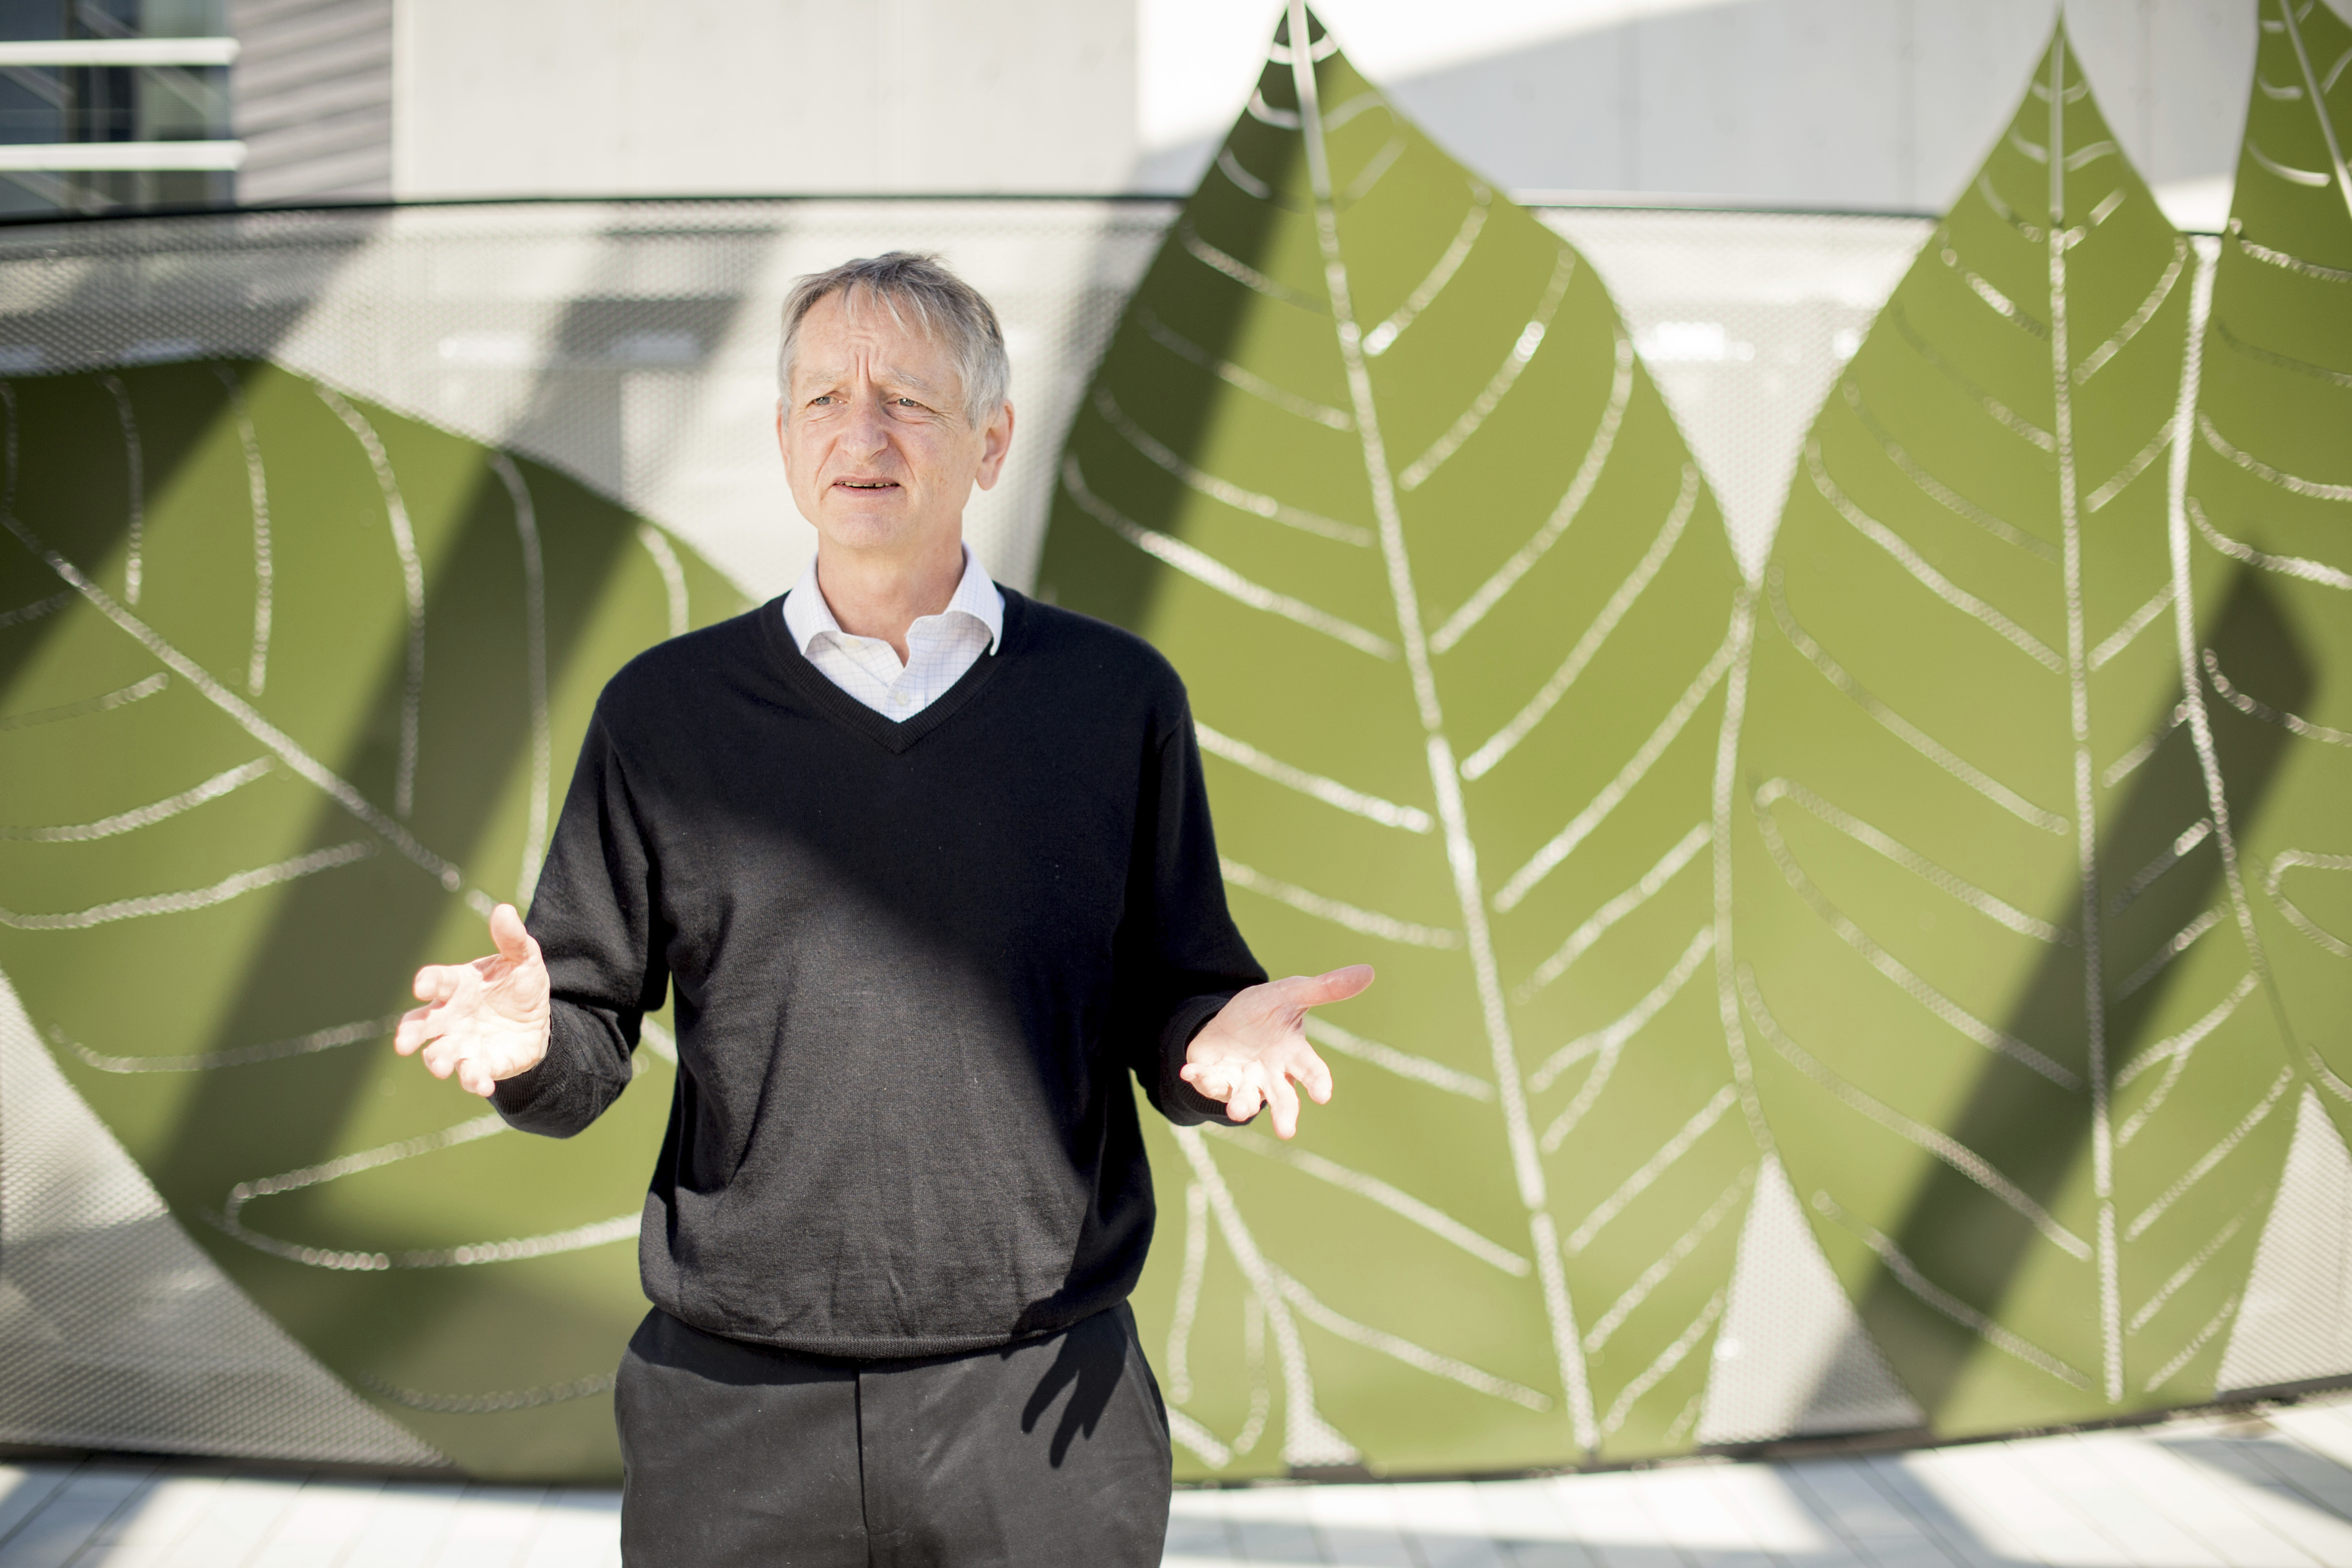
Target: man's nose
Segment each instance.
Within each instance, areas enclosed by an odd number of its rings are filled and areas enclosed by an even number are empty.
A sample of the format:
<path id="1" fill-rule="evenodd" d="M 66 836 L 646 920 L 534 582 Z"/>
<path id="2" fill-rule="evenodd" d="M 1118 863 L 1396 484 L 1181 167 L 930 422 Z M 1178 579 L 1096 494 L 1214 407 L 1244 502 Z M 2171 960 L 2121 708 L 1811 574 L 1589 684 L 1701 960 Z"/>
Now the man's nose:
<path id="1" fill-rule="evenodd" d="M 846 434 L 848 444 L 861 455 L 881 452 L 888 445 L 888 426 L 883 397 L 879 393 L 866 392 L 853 396 Z"/>

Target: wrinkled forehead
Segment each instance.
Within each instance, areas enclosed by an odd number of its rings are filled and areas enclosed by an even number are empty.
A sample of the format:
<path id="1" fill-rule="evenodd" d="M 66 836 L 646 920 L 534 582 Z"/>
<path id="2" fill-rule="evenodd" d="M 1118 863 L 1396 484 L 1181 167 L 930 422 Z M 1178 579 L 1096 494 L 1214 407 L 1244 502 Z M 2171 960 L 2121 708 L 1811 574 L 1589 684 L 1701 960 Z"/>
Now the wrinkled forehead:
<path id="1" fill-rule="evenodd" d="M 807 374 L 831 378 L 861 365 L 869 371 L 933 387 L 952 386 L 960 380 L 953 353 L 920 302 L 878 292 L 859 282 L 827 295 L 812 306 L 801 322 L 794 354 L 794 381 Z"/>

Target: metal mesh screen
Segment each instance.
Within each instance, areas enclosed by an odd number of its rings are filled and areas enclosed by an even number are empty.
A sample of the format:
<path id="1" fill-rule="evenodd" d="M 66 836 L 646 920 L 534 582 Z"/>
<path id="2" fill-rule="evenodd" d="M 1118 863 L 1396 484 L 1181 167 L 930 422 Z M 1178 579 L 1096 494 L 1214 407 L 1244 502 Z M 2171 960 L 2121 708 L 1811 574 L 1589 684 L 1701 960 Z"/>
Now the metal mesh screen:
<path id="1" fill-rule="evenodd" d="M 1173 204 L 1073 201 L 705 202 L 544 204 L 254 214 L 19 227 L 0 233 L 0 375 L 239 356 L 261 357 L 470 437 L 554 464 L 678 533 L 755 596 L 787 587 L 814 545 L 784 489 L 772 434 L 775 306 L 794 275 L 896 246 L 939 252 L 993 300 L 1007 328 L 1020 428 L 1007 477 L 968 513 L 969 537 L 997 578 L 1026 588 L 1041 550 L 1058 444 L 1125 298 L 1160 243 Z M 145 1178 L 57 1071 L 9 992 L 0 992 L 0 1439 L 429 1464 L 434 1453 L 351 1396 L 228 1282 L 177 1229 Z M 1759 569 L 1807 425 L 1931 225 L 1916 218 L 1586 210 L 1540 214 L 1587 254 L 1608 284 L 1720 499 L 1743 566 Z M 1912 1427 L 1920 1417 L 1864 1336 L 1775 1166 L 1748 1221 L 1701 1442 L 1743 1443 L 1804 1433 Z M 2225 1387 L 2336 1375 L 2351 1366 L 2341 1236 L 2352 1170 L 2317 1108 L 2306 1106 L 2275 1234 L 2267 1241 Z"/>

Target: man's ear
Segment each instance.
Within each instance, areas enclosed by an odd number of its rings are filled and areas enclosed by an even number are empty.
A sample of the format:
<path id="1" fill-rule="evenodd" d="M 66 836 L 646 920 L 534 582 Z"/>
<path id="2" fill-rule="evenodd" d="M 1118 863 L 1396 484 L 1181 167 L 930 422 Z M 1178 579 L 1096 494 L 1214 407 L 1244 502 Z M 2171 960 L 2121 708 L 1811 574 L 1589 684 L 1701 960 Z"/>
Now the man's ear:
<path id="1" fill-rule="evenodd" d="M 775 432 L 780 456 L 783 461 L 788 476 L 791 467 L 790 450 L 785 433 L 785 412 L 784 400 L 780 394 L 775 406 Z"/>
<path id="2" fill-rule="evenodd" d="M 982 454 L 975 477 L 978 486 L 983 490 L 992 489 L 1001 475 L 1012 438 L 1014 423 L 1013 405 L 1008 400 L 984 430 Z"/>

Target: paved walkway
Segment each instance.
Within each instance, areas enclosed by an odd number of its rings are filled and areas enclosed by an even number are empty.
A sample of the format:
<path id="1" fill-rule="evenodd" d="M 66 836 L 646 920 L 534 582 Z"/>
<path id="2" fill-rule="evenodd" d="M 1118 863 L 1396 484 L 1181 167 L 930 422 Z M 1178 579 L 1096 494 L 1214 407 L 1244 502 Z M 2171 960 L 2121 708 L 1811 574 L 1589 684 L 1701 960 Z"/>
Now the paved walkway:
<path id="1" fill-rule="evenodd" d="M 2150 1428 L 1868 1457 L 1768 1463 L 1709 1463 L 1528 1481 L 1275 1487 L 1179 1493 L 1169 1536 L 1168 1568 L 1322 1563 L 1364 1568 L 2352 1568 L 2352 1399 L 2334 1399 L 2239 1421 L 2200 1416 Z M 597 1568 L 617 1563 L 615 1494 L 579 1489 L 478 1487 L 242 1474 L 228 1467 L 94 1459 L 79 1465 L 0 1464 L 0 1568 Z"/>

